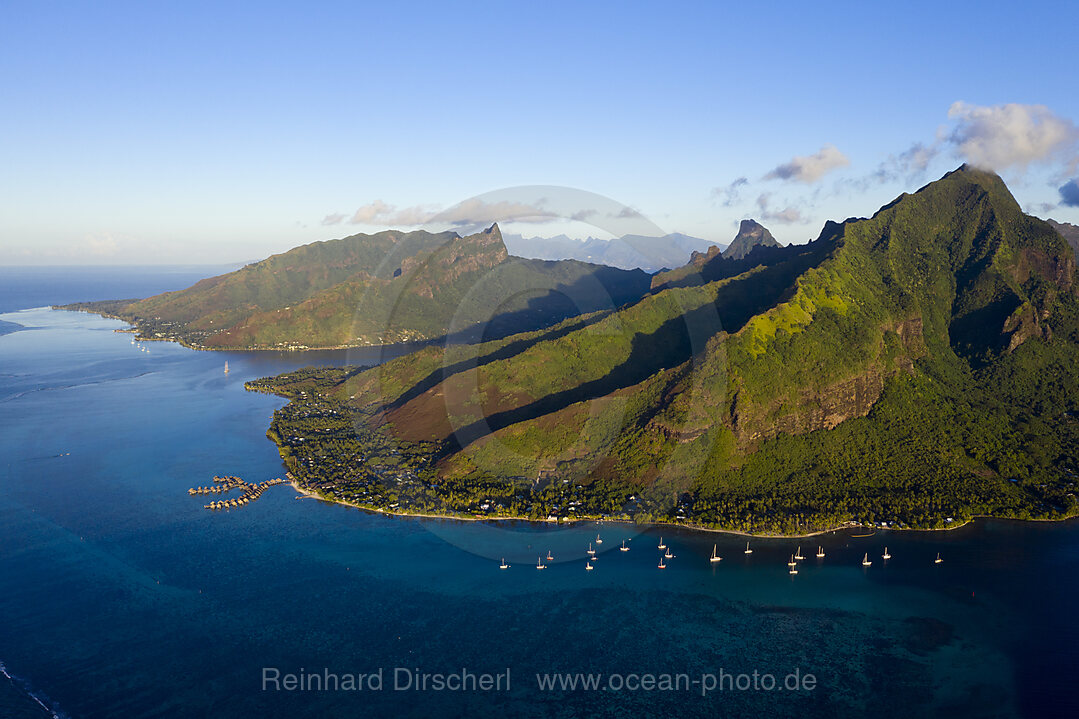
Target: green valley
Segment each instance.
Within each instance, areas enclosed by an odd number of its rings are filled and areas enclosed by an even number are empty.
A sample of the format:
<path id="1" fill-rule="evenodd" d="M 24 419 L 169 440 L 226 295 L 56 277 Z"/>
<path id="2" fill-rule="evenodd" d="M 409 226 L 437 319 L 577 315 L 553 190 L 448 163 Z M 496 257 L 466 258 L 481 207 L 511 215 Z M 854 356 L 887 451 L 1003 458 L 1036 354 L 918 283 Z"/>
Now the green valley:
<path id="1" fill-rule="evenodd" d="M 372 369 L 310 369 L 248 383 L 250 389 L 279 393 L 291 402 L 276 413 L 269 432 L 297 483 L 328 498 L 396 512 L 566 518 L 601 517 L 670 522 L 756 533 L 802 534 L 852 523 L 926 528 L 953 526 L 975 515 L 1054 519 L 1079 513 L 1075 485 L 1079 462 L 1079 304 L 1074 252 L 1051 225 L 1024 214 L 998 176 L 965 166 L 912 194 L 902 195 L 869 218 L 827 224 L 817 240 L 804 245 L 748 247 L 741 258 L 699 253 L 688 266 L 653 276 L 649 293 L 535 324 L 530 333 L 477 333 L 475 341 L 431 345 Z"/>

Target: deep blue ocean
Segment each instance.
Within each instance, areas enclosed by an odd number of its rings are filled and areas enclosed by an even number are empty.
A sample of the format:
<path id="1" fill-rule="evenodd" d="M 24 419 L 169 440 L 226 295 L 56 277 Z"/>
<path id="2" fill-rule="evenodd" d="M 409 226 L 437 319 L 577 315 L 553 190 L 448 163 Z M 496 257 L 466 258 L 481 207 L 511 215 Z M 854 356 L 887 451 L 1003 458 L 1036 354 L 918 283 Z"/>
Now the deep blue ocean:
<path id="1" fill-rule="evenodd" d="M 258 501 L 228 512 L 210 512 L 186 490 L 228 473 L 255 482 L 283 475 L 284 469 L 265 431 L 279 398 L 244 391 L 243 381 L 308 364 L 378 362 L 378 351 L 301 353 L 200 353 L 167 343 L 133 344 L 122 323 L 87 314 L 48 310 L 49 304 L 144 295 L 185 286 L 214 272 L 206 268 L 0 269 L 0 717 L 643 716 L 1079 716 L 1075 677 L 1079 662 L 1079 524 L 981 521 L 951 532 L 840 532 L 805 540 L 753 540 L 750 556 L 740 536 L 610 524 L 551 527 L 520 522 L 495 524 L 380 516 L 296 496 L 291 486 L 270 487 Z M 291 691 L 264 683 L 274 673 L 383 674 L 381 689 Z M 501 690 L 395 689 L 417 674 L 506 674 Z M 560 672 L 598 674 L 598 690 L 541 690 L 536 675 Z M 585 549 L 599 532 L 604 541 L 593 572 L 584 571 Z M 788 575 L 786 560 L 799 544 L 806 557 L 797 576 Z M 660 535 L 676 556 L 658 571 Z M 727 675 L 727 684 L 704 693 L 707 678 Z M 538 554 L 555 556 L 545 571 L 534 569 Z M 694 682 L 662 688 L 665 674 Z M 795 691 L 783 686 L 793 674 L 802 682 Z M 723 562 L 707 561 L 715 544 Z"/>

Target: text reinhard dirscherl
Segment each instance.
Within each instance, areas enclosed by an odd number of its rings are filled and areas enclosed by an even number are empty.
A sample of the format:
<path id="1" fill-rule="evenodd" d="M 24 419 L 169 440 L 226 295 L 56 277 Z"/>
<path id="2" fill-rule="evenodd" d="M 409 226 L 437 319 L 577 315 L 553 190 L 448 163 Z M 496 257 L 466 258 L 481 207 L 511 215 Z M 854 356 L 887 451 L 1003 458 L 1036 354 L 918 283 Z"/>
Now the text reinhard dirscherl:
<path id="1" fill-rule="evenodd" d="M 424 672 L 417 668 L 395 667 L 389 671 L 379 668 L 366 673 L 332 672 L 327 668 L 311 671 L 301 668 L 297 671 L 283 672 L 277 667 L 263 667 L 262 672 L 262 690 L 293 692 L 364 692 L 399 691 L 505 692 L 511 690 L 511 671 L 508 666 L 503 672 L 474 672 L 466 668 L 447 672 Z M 604 691 L 623 692 L 679 691 L 699 693 L 702 697 L 716 691 L 813 691 L 817 686 L 817 678 L 796 668 L 782 677 L 768 672 L 732 673 L 722 670 L 698 674 L 653 672 L 615 673 L 552 673 L 535 675 L 536 689 L 542 692 Z"/>

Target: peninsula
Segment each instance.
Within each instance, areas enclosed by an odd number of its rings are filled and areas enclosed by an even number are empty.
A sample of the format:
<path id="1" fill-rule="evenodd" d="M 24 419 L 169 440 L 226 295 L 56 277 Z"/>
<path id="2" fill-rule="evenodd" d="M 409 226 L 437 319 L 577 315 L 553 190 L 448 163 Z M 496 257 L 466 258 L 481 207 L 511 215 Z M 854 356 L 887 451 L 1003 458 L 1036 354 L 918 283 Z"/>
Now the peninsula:
<path id="1" fill-rule="evenodd" d="M 310 368 L 248 383 L 248 388 L 288 397 L 268 431 L 298 487 L 326 498 L 389 512 L 545 519 L 601 518 L 667 522 L 750 533 L 801 534 L 854 524 L 918 528 L 947 527 L 979 515 L 1056 520 L 1079 514 L 1075 493 L 1079 456 L 1079 297 L 1073 250 L 1050 224 L 1023 213 L 999 176 L 964 166 L 912 194 L 904 194 L 869 218 L 827 223 L 817 240 L 805 245 L 746 247 L 739 258 L 701 252 L 685 267 L 652 277 L 651 290 L 634 301 L 573 316 L 539 329 L 473 343 L 429 346 L 374 368 Z"/>
<path id="2" fill-rule="evenodd" d="M 411 343 L 447 337 L 462 341 L 504 336 L 526 329 L 546 327 L 568 317 L 636 301 L 648 291 L 652 276 L 641 270 L 626 270 L 572 260 L 546 261 L 509 256 L 497 224 L 464 238 L 455 232 L 389 231 L 309 244 L 246 266 L 234 272 L 203 280 L 189 288 L 138 300 L 115 300 L 67 305 L 63 309 L 89 311 L 131 322 L 141 339 L 175 341 L 195 349 L 303 350 Z"/>

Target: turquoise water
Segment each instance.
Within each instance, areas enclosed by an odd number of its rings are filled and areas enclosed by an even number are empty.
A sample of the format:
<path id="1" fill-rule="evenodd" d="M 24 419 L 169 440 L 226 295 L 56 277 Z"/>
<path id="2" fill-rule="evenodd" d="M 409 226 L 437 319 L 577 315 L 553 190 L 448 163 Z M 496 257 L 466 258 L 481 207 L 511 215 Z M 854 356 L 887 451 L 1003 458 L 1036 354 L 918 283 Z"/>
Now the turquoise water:
<path id="1" fill-rule="evenodd" d="M 376 353 L 206 353 L 158 342 L 141 352 L 117 322 L 85 314 L 40 309 L 0 315 L 0 319 L 26 328 L 0 336 L 0 700 L 0 716 L 141 717 L 224 716 L 687 716 L 750 715 L 831 717 L 838 714 L 990 716 L 1074 714 L 1079 706 L 1071 687 L 1078 651 L 1079 525 L 985 521 L 947 533 L 880 533 L 864 539 L 839 533 L 801 542 L 806 559 L 798 576 L 789 576 L 785 562 L 799 541 L 753 540 L 754 554 L 743 555 L 744 540 L 733 536 L 613 525 L 555 528 L 524 523 L 489 524 L 385 517 L 304 498 L 287 486 L 272 487 L 256 502 L 234 511 L 211 513 L 185 491 L 223 473 L 258 482 L 284 473 L 265 428 L 280 399 L 244 391 L 243 381 L 313 362 L 377 361 Z M 731 674 L 814 675 L 816 688 L 796 691 L 606 691 L 540 691 L 536 673 Z M 385 671 L 382 691 L 262 691 L 263 668 L 343 674 Z M 431 672 L 511 673 L 510 691 L 393 691 L 394 667 Z M 594 572 L 585 572 L 583 550 L 599 531 L 604 539 Z M 664 572 L 656 569 L 660 533 L 676 555 Z M 555 559 L 544 572 L 534 569 L 537 555 L 551 550 Z M 715 542 L 724 558 L 717 566 L 706 561 Z M 820 563 L 813 556 L 819 542 L 828 554 Z M 879 557 L 886 543 L 894 558 L 886 564 Z M 502 555 L 514 566 L 500 572 Z M 875 563 L 859 566 L 866 551 Z"/>

